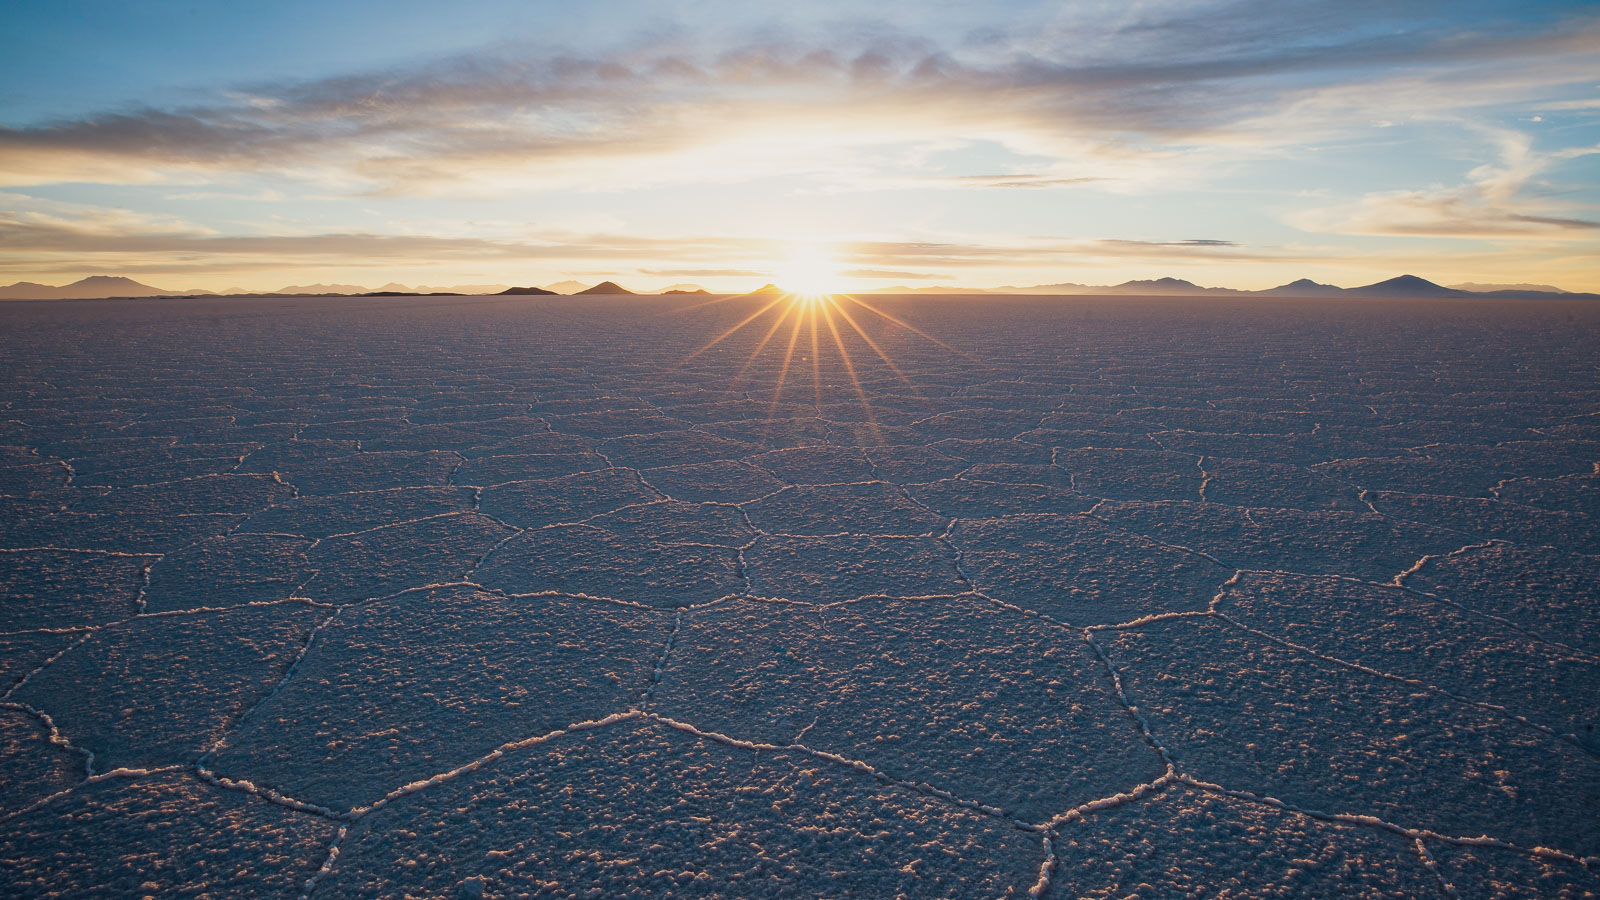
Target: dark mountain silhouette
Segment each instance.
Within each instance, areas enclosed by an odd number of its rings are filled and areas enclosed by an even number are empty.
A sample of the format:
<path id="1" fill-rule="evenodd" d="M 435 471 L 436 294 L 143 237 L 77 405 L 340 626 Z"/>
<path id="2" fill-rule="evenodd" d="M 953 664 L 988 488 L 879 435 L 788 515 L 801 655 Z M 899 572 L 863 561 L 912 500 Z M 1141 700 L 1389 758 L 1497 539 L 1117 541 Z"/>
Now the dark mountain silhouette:
<path id="1" fill-rule="evenodd" d="M 1471 292 L 1456 290 L 1442 286 L 1417 276 L 1407 274 L 1369 285 L 1346 289 L 1345 294 L 1349 296 L 1406 298 L 1451 298 L 1472 296 Z"/>
<path id="2" fill-rule="evenodd" d="M 636 293 L 626 289 L 611 281 L 605 281 L 575 293 L 582 295 L 631 295 Z"/>
<path id="3" fill-rule="evenodd" d="M 1302 278 L 1295 281 L 1269 289 L 1253 292 L 1257 294 L 1268 296 L 1303 297 L 1315 297 L 1334 296 L 1344 293 L 1344 289 L 1334 285 L 1316 282 L 1307 278 Z"/>
<path id="4" fill-rule="evenodd" d="M 53 292 L 60 291 L 58 287 L 31 282 L 19 282 L 6 286 L 0 286 L 0 298 L 9 299 L 42 299 L 51 298 Z"/>
<path id="5" fill-rule="evenodd" d="M 1103 289 L 1106 294 L 1126 294 L 1152 296 L 1189 295 L 1221 292 L 1236 293 L 1228 289 L 1205 288 L 1185 280 L 1167 277 L 1150 280 L 1133 280 Z"/>
<path id="6" fill-rule="evenodd" d="M 505 290 L 497 292 L 497 295 L 557 295 L 557 292 L 533 286 L 527 287 L 511 287 Z"/>
<path id="7" fill-rule="evenodd" d="M 709 292 L 703 289 L 686 290 L 682 289 L 670 289 L 662 292 L 662 296 L 671 295 L 710 296 Z"/>
<path id="8" fill-rule="evenodd" d="M 55 286 L 26 282 L 0 287 L 0 299 L 93 299 L 115 297 L 149 297 L 175 294 L 176 292 L 147 285 L 122 276 L 91 276 L 67 285 Z"/>

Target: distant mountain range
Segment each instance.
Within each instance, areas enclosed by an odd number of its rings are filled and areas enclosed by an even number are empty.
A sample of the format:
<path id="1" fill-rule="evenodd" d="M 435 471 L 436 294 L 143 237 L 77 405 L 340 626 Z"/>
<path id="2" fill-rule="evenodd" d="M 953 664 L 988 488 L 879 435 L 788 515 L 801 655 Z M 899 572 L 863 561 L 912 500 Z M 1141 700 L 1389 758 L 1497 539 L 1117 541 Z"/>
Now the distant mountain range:
<path id="1" fill-rule="evenodd" d="M 310 296 L 431 295 L 553 294 L 564 293 L 556 288 L 569 288 L 568 293 L 632 293 L 609 281 L 591 288 L 577 282 L 566 282 L 546 288 L 515 288 L 500 284 L 472 284 L 445 286 L 386 284 L 376 289 L 354 284 L 322 283 L 291 285 L 267 291 L 232 288 L 221 291 L 195 288 L 184 290 L 152 286 L 121 276 L 91 276 L 67 285 L 56 286 L 23 281 L 0 287 L 0 300 L 38 300 L 210 296 Z M 700 289 L 692 284 L 674 287 Z"/>
<path id="2" fill-rule="evenodd" d="M 118 297 L 194 296 L 353 295 L 380 294 L 432 294 L 467 295 L 496 293 L 505 289 L 506 285 L 407 286 L 393 282 L 376 289 L 350 284 L 326 284 L 290 285 L 271 291 L 253 291 L 238 287 L 217 291 L 196 288 L 184 290 L 155 287 L 121 276 L 91 276 L 67 285 L 55 286 L 25 282 L 0 287 L 0 300 L 91 299 Z"/>
<path id="3" fill-rule="evenodd" d="M 1511 291 L 1529 291 L 1553 293 L 1571 293 L 1555 286 L 1542 284 L 1519 283 L 1509 284 L 1477 283 L 1468 282 L 1447 286 L 1454 289 L 1476 292 Z"/>
<path id="4" fill-rule="evenodd" d="M 90 276 L 72 284 L 56 286 L 27 282 L 20 282 L 0 288 L 0 299 L 90 299 L 110 297 L 142 297 L 157 296 L 178 293 L 148 286 L 123 276 Z"/>
<path id="5" fill-rule="evenodd" d="M 1269 289 L 1253 291 L 1201 286 L 1189 281 L 1168 277 L 1109 285 L 1066 283 L 999 287 L 986 290 L 945 286 L 917 287 L 898 286 L 861 292 L 869 294 L 935 295 L 1005 294 L 1010 295 L 1212 296 L 1308 298 L 1335 297 L 1366 298 L 1399 298 L 1600 299 L 1600 294 L 1569 292 L 1550 285 L 1465 283 L 1447 287 L 1411 274 L 1367 285 L 1348 288 L 1301 279 Z M 393 282 L 375 290 L 352 284 L 290 285 L 268 293 L 234 288 L 219 292 L 201 289 L 175 290 L 150 286 L 126 277 L 96 275 L 61 287 L 23 281 L 0 288 L 0 300 L 33 300 L 127 298 L 174 296 L 329 296 L 396 295 L 543 295 L 566 294 L 589 295 L 632 295 L 637 293 L 608 280 L 589 287 L 573 280 L 540 287 L 509 287 L 505 285 L 407 286 Z M 696 284 L 677 284 L 660 293 L 676 295 L 709 293 Z M 781 292 L 781 288 L 768 284 L 749 293 L 756 294 Z"/>
<path id="6" fill-rule="evenodd" d="M 919 288 L 899 287 L 879 289 L 863 293 L 884 294 L 986 294 L 1039 295 L 1211 296 L 1310 298 L 1334 297 L 1407 299 L 1411 298 L 1600 299 L 1600 294 L 1572 293 L 1548 285 L 1474 285 L 1472 289 L 1444 286 L 1413 275 L 1403 275 L 1369 285 L 1348 288 L 1302 279 L 1264 290 L 1244 290 L 1201 286 L 1185 280 L 1167 277 L 1150 280 L 1134 280 L 1115 285 L 1093 285 L 1064 283 L 1024 286 L 1005 286 L 984 291 L 941 286 Z"/>

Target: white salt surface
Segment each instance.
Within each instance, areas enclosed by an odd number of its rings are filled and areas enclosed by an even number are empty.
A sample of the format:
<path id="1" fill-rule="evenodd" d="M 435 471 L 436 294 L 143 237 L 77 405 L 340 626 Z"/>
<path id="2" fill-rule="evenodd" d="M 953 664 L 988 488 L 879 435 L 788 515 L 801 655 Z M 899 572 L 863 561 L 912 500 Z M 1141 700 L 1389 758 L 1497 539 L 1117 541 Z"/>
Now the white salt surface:
<path id="1" fill-rule="evenodd" d="M 759 307 L 751 300 L 500 297 L 17 303 L 0 314 L 0 892 L 7 896 L 342 896 L 1053 897 L 1286 896 L 1594 897 L 1600 868 L 1600 592 L 1600 308 L 1587 304 L 1196 301 L 1088 298 L 878 298 L 852 312 L 862 331 L 797 335 L 756 324 L 694 353 Z"/>

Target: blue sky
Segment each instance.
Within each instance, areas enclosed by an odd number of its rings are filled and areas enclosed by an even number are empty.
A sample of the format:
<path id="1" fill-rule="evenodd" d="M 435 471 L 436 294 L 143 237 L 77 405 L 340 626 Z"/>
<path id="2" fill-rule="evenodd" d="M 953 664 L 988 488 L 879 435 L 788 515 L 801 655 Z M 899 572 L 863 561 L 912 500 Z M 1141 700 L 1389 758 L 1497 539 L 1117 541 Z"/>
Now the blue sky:
<path id="1" fill-rule="evenodd" d="M 1444 282 L 1533 282 L 1600 290 L 1600 14 L 1592 5 L 1519 3 L 1246 3 L 790 3 L 779 12 L 739 3 L 22 3 L 7 11 L 13 46 L 0 65 L 0 277 L 58 283 L 91 274 L 124 274 L 168 288 L 274 288 L 289 283 L 524 284 L 609 277 L 646 290 L 681 282 L 739 290 L 810 265 L 842 287 L 1095 283 L 1171 275 L 1211 284 L 1261 288 L 1300 277 L 1354 285 L 1409 271 Z"/>

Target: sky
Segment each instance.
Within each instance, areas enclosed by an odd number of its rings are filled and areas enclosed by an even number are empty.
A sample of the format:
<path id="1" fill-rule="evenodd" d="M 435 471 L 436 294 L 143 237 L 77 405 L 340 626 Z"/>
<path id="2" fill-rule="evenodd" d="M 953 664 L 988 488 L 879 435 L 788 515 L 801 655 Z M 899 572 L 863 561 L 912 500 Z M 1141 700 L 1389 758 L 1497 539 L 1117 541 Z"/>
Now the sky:
<path id="1" fill-rule="evenodd" d="M 888 287 L 1102 284 L 1166 276 L 1253 290 L 1305 277 L 1351 287 L 1410 272 L 1442 283 L 1533 283 L 1600 292 L 1600 8 L 1591 3 L 1242 0 L 1238 2 L 591 2 L 339 0 L 228 3 L 22 0 L 7 7 L 8 52 L 0 57 L 0 283 L 123 275 L 167 289 L 274 289 L 288 284 L 523 285 L 610 279 L 640 291 L 691 283 L 716 291 L 749 290 L 765 282 L 852 291 Z"/>

